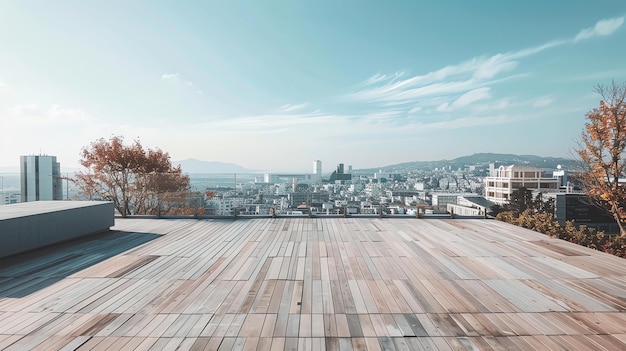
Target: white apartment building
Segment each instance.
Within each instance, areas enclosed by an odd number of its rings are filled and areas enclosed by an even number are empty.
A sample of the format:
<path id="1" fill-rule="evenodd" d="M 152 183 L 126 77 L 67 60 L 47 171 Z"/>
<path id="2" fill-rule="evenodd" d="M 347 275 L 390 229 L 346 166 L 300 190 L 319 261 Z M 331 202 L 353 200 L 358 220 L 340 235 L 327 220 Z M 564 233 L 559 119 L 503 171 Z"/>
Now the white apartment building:
<path id="1" fill-rule="evenodd" d="M 485 178 L 485 197 L 489 200 L 497 204 L 502 205 L 508 203 L 512 192 L 522 187 L 524 187 L 534 192 L 556 191 L 559 187 L 560 183 L 560 179 L 556 177 L 546 176 L 545 171 L 539 168 L 525 165 L 511 165 L 507 166 L 501 166 L 497 169 L 490 167 L 490 176 Z"/>
<path id="2" fill-rule="evenodd" d="M 224 216 L 228 216 L 233 215 L 233 208 L 235 207 L 235 203 L 234 199 L 230 198 L 211 198 L 206 200 L 205 201 L 205 207 L 212 210 L 214 215 Z"/>
<path id="3" fill-rule="evenodd" d="M 38 155 L 20 156 L 21 180 L 21 202 L 53 200 L 62 200 L 63 189 L 62 188 L 62 180 L 60 170 L 60 164 L 56 161 L 56 156 Z"/>
<path id="4" fill-rule="evenodd" d="M 10 193 L 2 192 L 4 193 L 0 193 L 0 205 L 12 204 L 19 203 L 20 201 L 20 194 L 18 193 Z"/>

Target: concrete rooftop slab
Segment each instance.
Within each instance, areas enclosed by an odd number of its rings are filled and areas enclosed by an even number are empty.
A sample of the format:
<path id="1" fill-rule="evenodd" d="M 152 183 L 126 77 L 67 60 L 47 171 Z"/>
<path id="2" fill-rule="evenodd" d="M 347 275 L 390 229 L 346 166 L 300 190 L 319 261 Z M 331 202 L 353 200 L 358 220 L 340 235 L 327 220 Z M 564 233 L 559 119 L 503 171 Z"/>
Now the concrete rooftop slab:
<path id="1" fill-rule="evenodd" d="M 32 216 L 41 214 L 89 207 L 100 204 L 105 204 L 110 203 L 107 201 L 35 201 L 31 202 L 26 202 L 0 206 L 0 221 L 10 219 Z"/>

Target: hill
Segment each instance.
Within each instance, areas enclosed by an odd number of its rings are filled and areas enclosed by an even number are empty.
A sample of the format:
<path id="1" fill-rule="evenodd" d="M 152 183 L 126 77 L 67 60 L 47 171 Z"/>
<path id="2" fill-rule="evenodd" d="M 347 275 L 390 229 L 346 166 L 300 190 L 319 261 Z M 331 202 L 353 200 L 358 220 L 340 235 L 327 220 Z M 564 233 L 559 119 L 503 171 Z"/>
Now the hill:
<path id="1" fill-rule="evenodd" d="M 497 153 L 477 153 L 472 155 L 459 157 L 451 160 L 427 161 L 420 161 L 408 162 L 369 169 L 358 170 L 365 172 L 383 170 L 388 172 L 418 170 L 431 170 L 438 168 L 450 167 L 452 169 L 465 168 L 471 166 L 488 166 L 489 163 L 493 163 L 498 167 L 502 165 L 519 164 L 524 164 L 536 167 L 548 169 L 555 169 L 559 164 L 567 169 L 573 169 L 575 165 L 574 160 L 557 157 L 547 157 L 532 155 L 498 154 Z"/>

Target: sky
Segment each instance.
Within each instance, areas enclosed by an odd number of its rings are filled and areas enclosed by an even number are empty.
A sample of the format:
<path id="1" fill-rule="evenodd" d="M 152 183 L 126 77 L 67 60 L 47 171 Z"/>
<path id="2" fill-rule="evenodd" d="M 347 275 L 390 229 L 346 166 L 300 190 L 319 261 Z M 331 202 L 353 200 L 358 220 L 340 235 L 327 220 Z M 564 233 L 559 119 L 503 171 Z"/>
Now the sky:
<path id="1" fill-rule="evenodd" d="M 487 1 L 368 1 L 364 0 L 268 1 L 34 1 L 0 1 L 0 167 L 19 167 L 19 155 L 54 154 L 63 167 L 79 167 L 80 151 L 98 139 L 121 135 L 128 143 L 138 139 L 145 147 L 166 150 L 174 161 L 191 158 L 231 163 L 258 171 L 312 171 L 313 160 L 322 160 L 324 173 L 343 163 L 356 169 L 385 166 L 403 162 L 449 159 L 481 152 L 527 154 L 571 158 L 585 123 L 585 114 L 600 104 L 593 86 L 626 82 L 626 2 L 621 0 Z"/>

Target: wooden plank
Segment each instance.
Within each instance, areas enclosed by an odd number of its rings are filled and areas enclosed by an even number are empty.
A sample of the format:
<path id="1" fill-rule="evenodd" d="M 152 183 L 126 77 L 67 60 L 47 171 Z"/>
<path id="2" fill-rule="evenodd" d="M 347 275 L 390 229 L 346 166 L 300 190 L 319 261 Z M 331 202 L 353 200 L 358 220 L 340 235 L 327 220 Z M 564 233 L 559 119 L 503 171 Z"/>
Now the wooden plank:
<path id="1" fill-rule="evenodd" d="M 247 316 L 246 314 L 236 314 L 233 319 L 230 325 L 226 331 L 225 336 L 229 337 L 233 337 L 238 336 L 245 320 Z"/>
<path id="2" fill-rule="evenodd" d="M 375 332 L 378 337 L 387 337 L 389 336 L 389 332 L 386 326 L 381 314 L 370 314 L 370 319 Z"/>
<path id="3" fill-rule="evenodd" d="M 247 337 L 259 337 L 263 328 L 263 324 L 265 320 L 265 314 L 248 314 L 245 319 L 238 336 Z"/>
<path id="4" fill-rule="evenodd" d="M 260 336 L 264 338 L 271 338 L 273 335 L 275 328 L 277 319 L 277 315 L 275 314 L 266 314 L 264 319 L 262 328 Z"/>
<path id="5" fill-rule="evenodd" d="M 311 315 L 311 337 L 316 338 L 323 338 L 325 335 L 324 316 L 325 315 L 316 313 Z"/>
<path id="6" fill-rule="evenodd" d="M 213 314 L 202 314 L 198 315 L 193 315 L 189 320 L 189 324 L 185 324 L 180 330 L 188 330 L 187 335 L 185 336 L 192 337 L 199 337 L 203 332 L 209 325 L 214 316 Z"/>
<path id="7" fill-rule="evenodd" d="M 300 314 L 289 314 L 287 317 L 287 324 L 285 336 L 288 338 L 293 337 L 297 338 L 299 335 Z"/>

